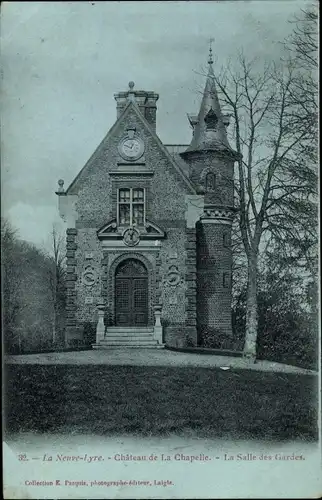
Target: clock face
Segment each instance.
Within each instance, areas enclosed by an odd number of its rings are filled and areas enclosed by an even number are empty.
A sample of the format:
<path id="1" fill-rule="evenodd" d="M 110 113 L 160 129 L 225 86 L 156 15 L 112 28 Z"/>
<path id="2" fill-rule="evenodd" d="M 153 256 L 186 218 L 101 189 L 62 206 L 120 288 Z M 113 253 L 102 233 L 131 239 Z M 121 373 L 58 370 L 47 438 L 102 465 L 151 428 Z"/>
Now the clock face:
<path id="1" fill-rule="evenodd" d="M 141 139 L 137 138 L 126 138 L 122 140 L 122 141 L 119 149 L 122 156 L 129 159 L 138 159 L 143 154 L 144 150 L 144 145 Z"/>

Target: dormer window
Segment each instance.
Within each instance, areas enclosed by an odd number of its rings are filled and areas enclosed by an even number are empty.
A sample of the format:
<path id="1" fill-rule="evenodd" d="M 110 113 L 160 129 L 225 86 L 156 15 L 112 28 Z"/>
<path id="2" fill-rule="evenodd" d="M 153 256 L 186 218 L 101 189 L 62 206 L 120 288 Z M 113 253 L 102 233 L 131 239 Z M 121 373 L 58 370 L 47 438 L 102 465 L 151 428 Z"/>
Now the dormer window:
<path id="1" fill-rule="evenodd" d="M 143 226 L 145 222 L 145 190 L 142 188 L 123 188 L 118 190 L 118 224 L 125 226 Z"/>
<path id="2" fill-rule="evenodd" d="M 217 126 L 218 119 L 217 115 L 212 108 L 211 108 L 207 114 L 204 119 L 206 124 L 206 129 L 209 130 L 215 130 Z"/>

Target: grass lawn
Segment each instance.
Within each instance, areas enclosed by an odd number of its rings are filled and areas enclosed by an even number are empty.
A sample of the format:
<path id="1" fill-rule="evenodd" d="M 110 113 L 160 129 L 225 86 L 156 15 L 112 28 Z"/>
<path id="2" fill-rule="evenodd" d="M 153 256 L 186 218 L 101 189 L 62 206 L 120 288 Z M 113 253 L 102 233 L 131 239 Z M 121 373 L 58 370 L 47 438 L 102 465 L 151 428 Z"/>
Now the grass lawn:
<path id="1" fill-rule="evenodd" d="M 191 435 L 203 437 L 217 437 L 271 439 L 317 439 L 317 403 L 318 385 L 316 376 L 295 374 L 273 373 L 236 369 L 228 371 L 196 367 L 159 367 L 88 365 L 9 365 L 5 369 L 5 428 L 7 433 L 15 432 L 80 433 L 107 435 L 126 434 L 146 436 L 157 435 Z"/>

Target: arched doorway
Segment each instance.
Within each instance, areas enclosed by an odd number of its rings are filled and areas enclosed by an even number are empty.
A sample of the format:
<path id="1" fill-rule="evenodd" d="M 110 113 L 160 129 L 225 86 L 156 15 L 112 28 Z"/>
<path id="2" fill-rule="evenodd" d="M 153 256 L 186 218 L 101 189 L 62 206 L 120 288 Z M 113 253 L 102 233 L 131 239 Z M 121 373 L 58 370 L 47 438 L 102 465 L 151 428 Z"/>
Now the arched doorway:
<path id="1" fill-rule="evenodd" d="M 140 326 L 147 325 L 148 321 L 148 275 L 147 270 L 143 263 L 136 259 L 129 258 L 121 262 L 116 269 L 115 276 L 115 324 L 118 326 Z"/>

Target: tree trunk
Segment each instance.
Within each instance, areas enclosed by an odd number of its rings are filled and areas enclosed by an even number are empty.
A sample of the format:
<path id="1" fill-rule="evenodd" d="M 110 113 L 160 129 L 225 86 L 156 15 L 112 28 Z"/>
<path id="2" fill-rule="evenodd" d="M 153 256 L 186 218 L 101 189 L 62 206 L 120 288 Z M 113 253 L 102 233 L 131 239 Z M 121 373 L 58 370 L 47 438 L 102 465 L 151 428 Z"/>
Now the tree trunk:
<path id="1" fill-rule="evenodd" d="M 255 362 L 256 356 L 257 337 L 258 321 L 257 287 L 257 256 L 252 255 L 248 260 L 248 279 L 247 300 L 246 323 L 245 345 L 244 345 L 243 356 L 251 361 Z"/>
<path id="2" fill-rule="evenodd" d="M 22 349 L 21 334 L 20 328 L 17 329 L 18 333 L 18 344 L 19 354 L 22 354 Z"/>
<path id="3" fill-rule="evenodd" d="M 55 347 L 56 341 L 57 323 L 57 316 L 56 307 L 56 303 L 54 303 L 53 314 L 52 334 L 52 346 Z"/>
<path id="4" fill-rule="evenodd" d="M 55 318 L 53 322 L 52 333 L 52 346 L 55 346 L 56 342 L 56 320 Z"/>

